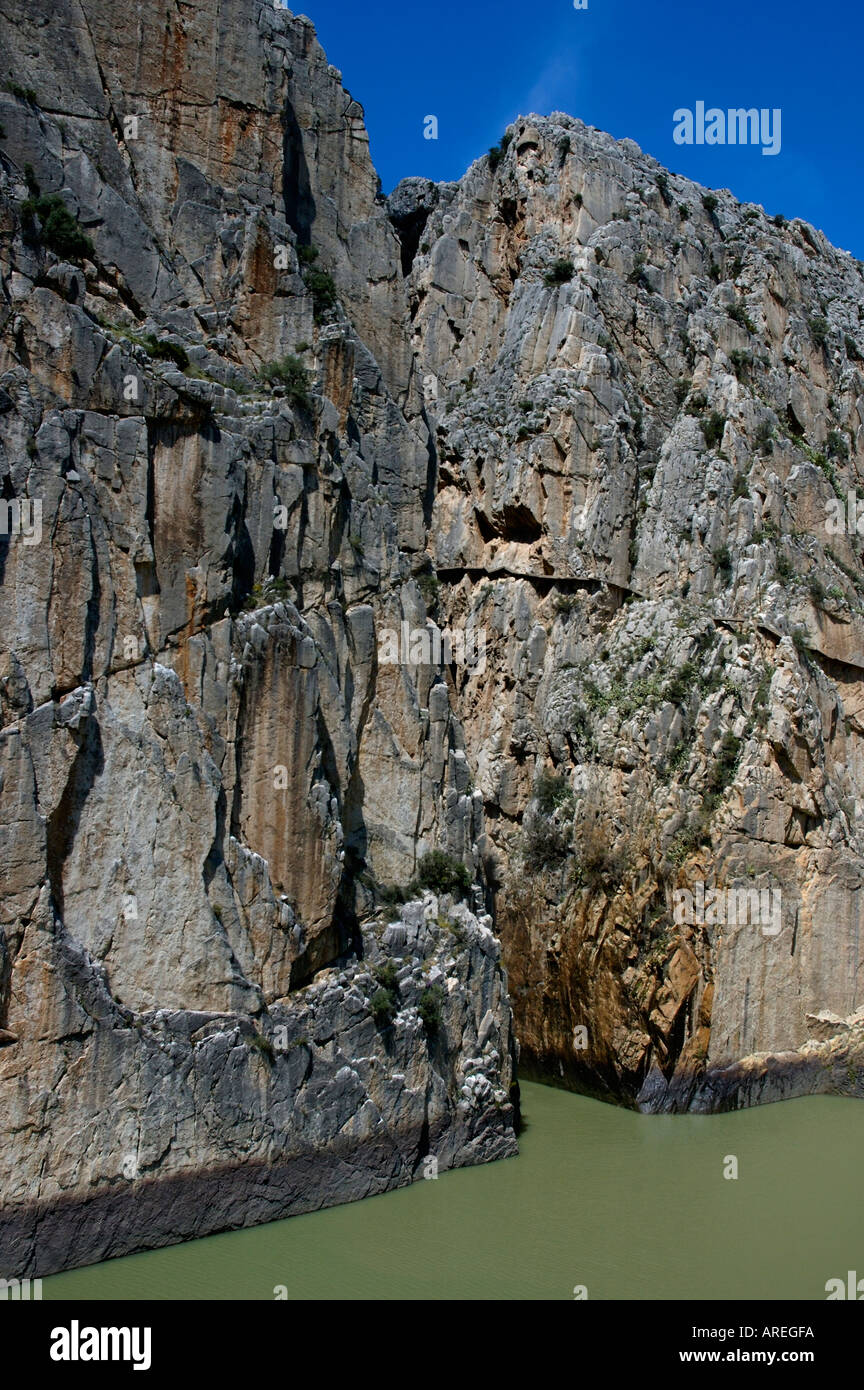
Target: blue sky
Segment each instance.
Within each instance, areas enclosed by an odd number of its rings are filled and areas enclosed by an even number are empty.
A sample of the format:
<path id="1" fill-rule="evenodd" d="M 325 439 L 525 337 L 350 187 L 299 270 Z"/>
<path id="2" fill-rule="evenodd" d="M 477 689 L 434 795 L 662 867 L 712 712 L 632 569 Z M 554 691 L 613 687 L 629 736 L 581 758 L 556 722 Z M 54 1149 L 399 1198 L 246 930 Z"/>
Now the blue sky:
<path id="1" fill-rule="evenodd" d="M 572 0 L 461 0 L 363 0 L 309 0 L 307 9 L 329 58 L 342 72 L 346 86 L 364 107 L 375 163 L 387 192 L 403 177 L 417 173 L 437 180 L 458 178 L 519 113 L 563 110 L 620 138 L 628 136 L 670 169 L 714 188 L 729 188 L 739 199 L 761 203 L 770 214 L 804 217 L 836 243 L 864 260 L 864 201 L 861 116 L 857 101 L 864 61 L 864 21 L 860 0 L 805 5 L 804 0 L 725 0 L 709 5 L 679 0 L 588 0 L 588 10 L 575 10 Z M 703 100 L 707 107 L 782 109 L 782 148 L 776 156 L 763 155 L 759 146 L 683 146 L 673 143 L 673 112 Z M 423 118 L 434 113 L 439 121 L 438 141 L 423 139 Z"/>

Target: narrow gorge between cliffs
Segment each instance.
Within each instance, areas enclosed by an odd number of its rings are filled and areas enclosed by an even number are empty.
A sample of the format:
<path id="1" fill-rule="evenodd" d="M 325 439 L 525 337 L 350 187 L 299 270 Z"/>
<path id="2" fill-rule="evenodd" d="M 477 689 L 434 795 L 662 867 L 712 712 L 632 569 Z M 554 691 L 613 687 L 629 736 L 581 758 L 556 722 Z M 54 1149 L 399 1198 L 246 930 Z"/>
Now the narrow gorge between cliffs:
<path id="1" fill-rule="evenodd" d="M 715 1244 L 706 1298 L 747 1273 L 722 1246 L 753 1217 L 747 1202 L 725 1226 L 723 1181 L 702 1221 L 698 1172 L 748 1144 L 778 1243 L 753 1276 L 754 1296 L 812 1296 L 784 1267 L 783 1209 L 819 1158 L 808 1135 L 832 1133 L 839 1172 L 818 1197 L 854 1209 L 849 1146 L 864 1120 L 864 932 L 864 554 L 855 512 L 864 482 L 864 266 L 813 227 L 668 172 L 650 155 L 563 112 L 520 115 L 458 181 L 406 178 L 385 196 L 371 159 L 363 111 L 321 49 L 312 21 L 260 0 L 147 0 L 109 7 L 92 0 L 6 0 L 0 26 L 10 79 L 0 93 L 0 1105 L 0 1277 L 67 1277 L 83 1297 L 118 1257 L 118 1281 L 150 1267 L 179 1291 L 201 1248 L 164 1256 L 157 1248 L 212 1237 L 276 1278 L 278 1252 L 320 1231 L 324 1281 L 328 1231 L 364 1233 L 368 1199 L 396 1243 L 402 1213 L 431 1241 L 438 1192 L 476 1194 L 475 1237 L 511 1199 L 530 1237 L 532 1182 L 541 1184 L 544 1230 L 584 1182 L 614 1228 L 616 1195 L 666 1191 L 662 1284 L 678 1287 L 672 1233 Z M 583 1257 L 526 1273 L 525 1296 L 558 1296 L 610 1274 L 589 1231 Z M 812 1234 L 806 1202 L 795 1220 L 821 1252 L 806 1278 L 832 1277 L 842 1238 Z M 549 1176 L 555 1163 L 574 1180 L 566 1200 Z M 769 1180 L 782 1149 L 788 1186 Z M 628 1289 L 655 1276 L 635 1262 Z"/>

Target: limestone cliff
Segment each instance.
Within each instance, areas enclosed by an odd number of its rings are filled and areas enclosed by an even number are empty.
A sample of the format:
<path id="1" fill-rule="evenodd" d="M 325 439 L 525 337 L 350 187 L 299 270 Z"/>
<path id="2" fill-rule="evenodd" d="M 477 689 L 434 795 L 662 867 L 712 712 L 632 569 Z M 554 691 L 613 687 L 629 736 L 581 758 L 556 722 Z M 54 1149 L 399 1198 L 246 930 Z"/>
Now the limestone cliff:
<path id="1" fill-rule="evenodd" d="M 0 1155 L 0 1265 L 21 1276 L 360 1196 L 420 1177 L 430 1156 L 446 1167 L 515 1153 L 514 1046 L 500 934 L 524 1066 L 643 1108 L 720 1108 L 818 1089 L 861 1093 L 860 934 L 864 577 L 857 535 L 825 530 L 831 504 L 853 492 L 864 455 L 864 286 L 859 265 L 802 222 L 784 224 L 662 171 L 651 158 L 564 115 L 524 118 L 455 185 L 409 180 L 383 199 L 359 108 L 325 59 L 309 21 L 256 0 L 164 0 L 108 10 L 91 0 L 10 0 L 0 23 L 8 80 L 0 99 L 0 471 L 8 536 L 0 536 L 0 831 L 5 878 L 0 921 L 0 1097 L 7 1120 Z M 765 892 L 773 914 L 762 926 L 675 908 L 718 890 Z"/>
<path id="2" fill-rule="evenodd" d="M 431 441 L 416 383 L 398 238 L 379 192 L 360 111 L 325 60 L 309 22 L 249 1 L 116 7 L 13 4 L 0 25 L 10 80 L 0 102 L 2 261 L 0 452 L 5 534 L 0 538 L 2 919 L 0 934 L 1 1267 L 13 1274 L 49 1270 L 348 1199 L 423 1177 L 432 1158 L 442 1168 L 515 1153 L 510 1005 L 478 875 L 482 803 L 470 789 L 463 734 L 440 664 L 378 668 L 376 633 L 383 623 L 422 622 Z M 385 906 L 379 883 L 408 882 L 431 850 L 446 855 L 444 876 L 402 908 Z"/>
<path id="3" fill-rule="evenodd" d="M 801 221 L 787 222 L 666 173 L 636 148 L 561 115 L 517 121 L 499 148 L 451 186 L 407 180 L 392 197 L 395 222 L 413 231 L 410 285 L 414 346 L 429 394 L 439 467 L 430 536 L 447 619 L 489 629 L 483 674 L 466 671 L 460 690 L 468 760 L 483 798 L 489 862 L 524 1065 L 646 1108 L 719 1108 L 814 1091 L 864 1092 L 861 975 L 862 669 L 864 665 L 864 574 L 853 508 L 864 460 L 864 267 Z"/>

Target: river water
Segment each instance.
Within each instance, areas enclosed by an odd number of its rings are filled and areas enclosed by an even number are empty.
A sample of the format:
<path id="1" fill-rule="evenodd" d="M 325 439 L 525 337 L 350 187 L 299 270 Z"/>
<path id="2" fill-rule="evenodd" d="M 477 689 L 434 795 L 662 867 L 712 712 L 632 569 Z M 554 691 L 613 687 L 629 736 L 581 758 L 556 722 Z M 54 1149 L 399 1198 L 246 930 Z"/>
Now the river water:
<path id="1" fill-rule="evenodd" d="M 524 1121 L 520 1157 L 453 1172 L 353 1204 L 112 1261 L 44 1280 L 44 1299 L 273 1299 L 277 1288 L 292 1299 L 570 1299 L 583 1286 L 589 1299 L 826 1299 L 825 1282 L 856 1269 L 864 1279 L 864 1104 L 847 1098 L 813 1097 L 720 1116 L 644 1116 L 551 1087 L 523 1083 Z M 724 1177 L 733 1157 L 737 1159 L 738 1179 Z"/>

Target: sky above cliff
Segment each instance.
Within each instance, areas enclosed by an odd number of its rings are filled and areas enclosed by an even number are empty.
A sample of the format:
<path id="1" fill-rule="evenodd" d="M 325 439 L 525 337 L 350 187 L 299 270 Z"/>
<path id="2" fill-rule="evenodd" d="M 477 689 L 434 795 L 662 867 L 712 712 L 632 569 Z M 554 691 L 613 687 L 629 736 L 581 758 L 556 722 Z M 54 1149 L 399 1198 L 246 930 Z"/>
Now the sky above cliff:
<path id="1" fill-rule="evenodd" d="M 410 174 L 441 180 L 459 178 L 519 113 L 565 111 L 620 138 L 629 137 L 668 168 L 713 188 L 729 188 L 737 198 L 762 204 L 768 213 L 802 217 L 824 231 L 832 242 L 864 259 L 864 235 L 860 114 L 857 108 L 864 22 L 858 0 L 813 5 L 797 0 L 726 0 L 723 5 L 702 7 L 690 0 L 664 0 L 656 5 L 627 0 L 587 0 L 587 9 L 576 9 L 572 0 L 473 2 L 447 0 L 407 5 L 396 0 L 310 0 L 307 9 L 330 61 L 342 71 L 346 86 L 365 109 L 374 160 L 386 191 Z M 782 112 L 779 125 L 769 116 L 769 139 L 753 144 L 718 142 L 729 134 L 709 112 L 742 108 Z M 686 122 L 676 112 L 693 112 L 692 144 L 685 144 Z M 428 116 L 436 116 L 438 139 L 423 138 Z M 763 145 L 779 143 L 779 153 L 763 154 Z M 699 101 L 707 114 L 700 131 Z"/>

